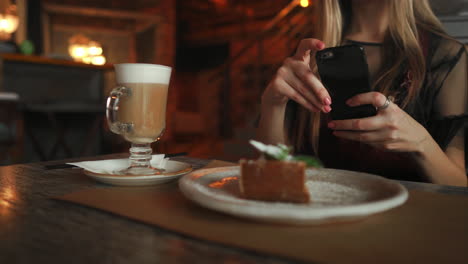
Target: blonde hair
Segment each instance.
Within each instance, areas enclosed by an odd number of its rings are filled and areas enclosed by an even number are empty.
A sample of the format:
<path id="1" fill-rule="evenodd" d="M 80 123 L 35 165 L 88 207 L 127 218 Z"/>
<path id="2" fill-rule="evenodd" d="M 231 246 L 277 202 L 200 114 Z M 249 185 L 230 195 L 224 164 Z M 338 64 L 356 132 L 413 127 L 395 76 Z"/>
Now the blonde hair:
<path id="1" fill-rule="evenodd" d="M 385 49 L 383 69 L 372 85 L 375 90 L 388 95 L 395 81 L 401 73 L 401 66 L 406 63 L 408 72 L 411 73 L 411 84 L 408 88 L 406 98 L 400 103 L 403 108 L 416 96 L 424 81 L 426 64 L 418 29 L 422 29 L 441 35 L 446 35 L 440 22 L 433 13 L 427 0 L 387 0 L 390 16 L 387 36 L 384 42 Z M 351 19 L 351 0 L 321 0 L 315 2 L 315 15 L 317 19 L 315 30 L 316 38 L 322 40 L 327 47 L 338 46 L 342 44 Z M 292 143 L 297 151 L 303 151 L 306 133 L 311 132 L 310 138 L 314 152 L 318 156 L 320 124 L 320 113 L 311 113 L 299 105 L 298 116 L 298 122 L 293 126 L 292 135 Z"/>

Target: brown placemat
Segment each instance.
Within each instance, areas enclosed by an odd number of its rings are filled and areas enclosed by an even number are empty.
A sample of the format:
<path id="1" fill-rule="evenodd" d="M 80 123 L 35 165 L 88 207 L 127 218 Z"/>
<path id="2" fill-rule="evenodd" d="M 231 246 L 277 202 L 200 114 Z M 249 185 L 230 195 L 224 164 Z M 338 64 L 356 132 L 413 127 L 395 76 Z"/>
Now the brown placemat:
<path id="1" fill-rule="evenodd" d="M 56 198 L 99 209 L 132 219 L 194 237 L 227 245 L 300 260 L 324 263 L 468 263 L 468 197 L 416 191 L 410 191 L 410 199 L 402 206 L 380 214 L 374 215 L 358 222 L 315 226 L 288 226 L 256 222 L 226 215 L 200 207 L 186 199 L 179 191 L 176 182 L 152 187 L 110 188 L 88 189 Z M 230 163 L 216 163 L 208 164 L 212 167 L 230 165 Z"/>

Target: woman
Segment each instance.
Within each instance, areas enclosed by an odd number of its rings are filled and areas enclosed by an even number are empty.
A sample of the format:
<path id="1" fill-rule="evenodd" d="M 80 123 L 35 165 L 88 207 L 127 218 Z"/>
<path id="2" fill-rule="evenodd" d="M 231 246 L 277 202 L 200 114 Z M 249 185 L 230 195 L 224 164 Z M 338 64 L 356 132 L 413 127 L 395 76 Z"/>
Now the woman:
<path id="1" fill-rule="evenodd" d="M 294 145 L 297 152 L 318 155 L 327 167 L 369 172 L 396 179 L 431 182 L 439 184 L 467 186 L 467 177 L 465 172 L 463 127 L 467 120 L 467 60 L 465 47 L 446 35 L 440 23 L 431 10 L 427 0 L 378 1 L 374 0 L 325 0 L 316 2 L 317 33 L 318 39 L 306 39 L 301 41 L 294 56 L 285 60 L 262 95 L 261 116 L 256 138 L 266 143 L 285 143 Z M 349 43 L 362 45 L 366 52 L 373 91 L 355 96 L 347 102 L 351 107 L 370 103 L 379 111 L 376 116 L 362 119 L 342 120 L 331 120 L 327 114 L 333 109 L 332 99 L 317 76 L 315 64 L 311 59 L 316 51 L 327 47 L 343 45 Z"/>

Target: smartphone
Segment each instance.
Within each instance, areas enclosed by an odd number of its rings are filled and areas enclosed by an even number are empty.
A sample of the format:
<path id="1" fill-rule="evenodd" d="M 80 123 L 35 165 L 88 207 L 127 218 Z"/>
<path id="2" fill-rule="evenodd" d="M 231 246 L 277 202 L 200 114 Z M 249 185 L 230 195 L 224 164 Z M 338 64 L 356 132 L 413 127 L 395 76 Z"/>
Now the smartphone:
<path id="1" fill-rule="evenodd" d="M 331 97 L 332 101 L 332 111 L 330 112 L 332 120 L 340 120 L 347 119 L 362 118 L 376 115 L 377 111 L 373 105 L 363 105 L 355 107 L 350 107 L 345 103 L 348 99 L 360 93 L 371 92 L 369 76 L 368 66 L 364 48 L 358 45 L 346 45 L 337 47 L 327 48 L 316 53 L 316 62 L 321 80 Z"/>

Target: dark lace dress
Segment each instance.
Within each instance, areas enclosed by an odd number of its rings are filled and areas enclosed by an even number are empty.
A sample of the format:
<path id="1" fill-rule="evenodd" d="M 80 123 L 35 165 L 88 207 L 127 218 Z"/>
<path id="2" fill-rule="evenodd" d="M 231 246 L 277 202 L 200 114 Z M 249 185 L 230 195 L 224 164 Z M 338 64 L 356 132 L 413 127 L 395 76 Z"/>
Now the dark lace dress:
<path id="1" fill-rule="evenodd" d="M 426 77 L 422 88 L 414 101 L 403 109 L 427 129 L 434 139 L 444 151 L 448 148 L 457 148 L 464 151 L 464 127 L 468 122 L 467 55 L 465 47 L 457 41 L 429 33 L 425 39 L 424 52 L 427 59 Z M 325 126 L 330 117 L 323 114 L 320 134 L 319 151 L 318 155 L 326 167 L 367 172 L 380 175 L 394 179 L 416 181 L 428 181 L 419 172 L 417 165 L 413 163 L 408 153 L 389 152 L 374 148 L 366 144 L 338 138 L 332 135 L 332 131 Z M 361 44 L 365 49 L 368 60 L 371 82 L 380 69 L 383 45 L 376 43 L 363 43 L 349 40 L 355 44 Z M 403 64 L 401 78 L 395 81 L 394 91 L 397 95 L 395 103 L 399 104 L 405 96 L 405 90 L 410 80 Z M 291 131 L 294 116 L 297 112 L 298 104 L 289 101 L 287 109 L 285 122 L 287 131 Z M 305 138 L 304 154 L 313 154 L 310 140 Z"/>

